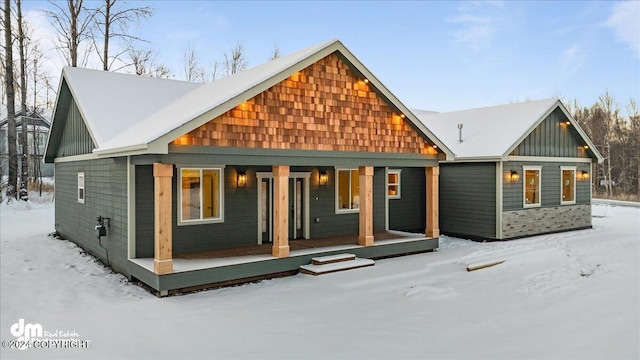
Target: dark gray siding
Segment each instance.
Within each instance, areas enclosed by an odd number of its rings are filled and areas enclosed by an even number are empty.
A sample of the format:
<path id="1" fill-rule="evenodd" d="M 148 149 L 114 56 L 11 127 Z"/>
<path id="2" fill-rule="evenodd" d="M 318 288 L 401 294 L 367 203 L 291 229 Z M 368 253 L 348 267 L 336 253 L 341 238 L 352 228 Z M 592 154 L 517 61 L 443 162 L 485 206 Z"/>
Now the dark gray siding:
<path id="1" fill-rule="evenodd" d="M 88 154 L 92 152 L 95 147 L 78 107 L 72 98 L 70 104 L 65 120 L 65 124 L 60 144 L 58 148 L 57 157 L 61 157 Z"/>
<path id="2" fill-rule="evenodd" d="M 510 154 L 518 156 L 535 156 L 558 157 L 588 157 L 588 154 L 583 150 L 580 147 L 585 145 L 575 128 L 571 125 L 564 124 L 568 120 L 560 108 L 556 108 L 546 119 L 542 121 L 536 129 L 518 145 L 518 147 Z"/>
<path id="3" fill-rule="evenodd" d="M 88 252 L 106 263 L 108 262 L 114 270 L 128 275 L 127 244 L 127 173 L 126 158 L 117 158 L 86 161 L 55 163 L 55 228 L 62 237 L 76 243 Z M 107 236 L 102 238 L 102 248 L 96 236 L 95 228 L 97 215 L 110 218 L 110 227 L 107 231 Z M 85 172 L 85 204 L 78 203 L 77 191 L 77 172 Z"/>
<path id="4" fill-rule="evenodd" d="M 248 182 L 245 188 L 236 188 L 236 166 L 226 166 L 225 173 L 224 223 L 177 226 L 174 219 L 173 236 L 173 248 L 174 254 L 238 247 L 257 243 L 257 189 L 256 172 L 270 172 L 272 167 L 240 167 L 247 175 Z M 290 172 L 311 172 L 309 195 L 310 237 L 314 238 L 347 235 L 357 235 L 359 230 L 359 213 L 335 214 L 335 170 L 331 168 L 301 167 L 291 167 Z M 153 257 L 154 216 L 153 205 L 153 182 L 152 165 L 137 165 L 136 170 L 136 257 Z M 374 177 L 374 231 L 383 231 L 385 226 L 384 193 L 385 189 L 384 168 L 375 168 Z M 176 184 L 177 170 L 174 170 L 173 191 L 173 219 L 177 218 L 177 199 Z M 329 183 L 323 186 L 319 186 L 316 178 L 318 171 L 326 171 L 329 176 Z"/>
<path id="5" fill-rule="evenodd" d="M 424 233 L 426 226 L 426 181 L 425 168 L 402 168 L 400 179 L 401 183 L 401 199 L 389 199 L 389 230 L 395 230 Z"/>
<path id="6" fill-rule="evenodd" d="M 561 166 L 576 166 L 577 175 L 584 171 L 588 171 L 591 175 L 591 163 L 544 162 L 505 162 L 503 166 L 503 211 L 517 210 L 523 208 L 523 193 L 524 179 L 523 166 L 542 166 L 541 173 L 541 207 L 551 207 L 560 205 L 561 201 Z M 590 204 L 590 180 L 580 180 L 577 176 L 576 181 L 576 205 L 585 205 Z M 521 175 L 519 181 L 515 182 L 511 182 L 510 177 L 511 170 L 516 171 Z"/>
<path id="7" fill-rule="evenodd" d="M 444 234 L 466 235 L 478 237 L 496 238 L 496 163 L 458 163 L 454 164 L 444 163 L 440 166 L 439 192 L 440 220 L 440 231 Z"/>

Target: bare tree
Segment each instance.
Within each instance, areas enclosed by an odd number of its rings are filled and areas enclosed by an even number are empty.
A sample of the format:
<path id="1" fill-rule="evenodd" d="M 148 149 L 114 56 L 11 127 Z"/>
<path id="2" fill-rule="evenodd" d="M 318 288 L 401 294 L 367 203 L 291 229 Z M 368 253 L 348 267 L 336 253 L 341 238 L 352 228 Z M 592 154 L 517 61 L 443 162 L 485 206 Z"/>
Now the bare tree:
<path id="1" fill-rule="evenodd" d="M 225 68 L 227 75 L 231 75 L 236 73 L 247 68 L 248 62 L 245 57 L 244 49 L 242 44 L 239 41 L 229 52 L 224 54 Z"/>
<path id="2" fill-rule="evenodd" d="M 155 61 L 156 55 L 153 50 L 140 49 L 130 48 L 128 52 L 129 60 L 134 70 L 135 74 L 153 77 L 168 78 L 172 76 L 168 69 L 162 64 Z"/>
<path id="3" fill-rule="evenodd" d="M 199 64 L 195 49 L 193 45 L 189 45 L 185 50 L 183 56 L 183 63 L 185 79 L 186 81 L 195 82 L 201 82 L 205 80 L 204 70 Z"/>
<path id="4" fill-rule="evenodd" d="M 28 127 L 27 100 L 27 96 L 26 45 L 26 26 L 22 14 L 22 0 L 16 0 L 17 16 L 17 36 L 19 52 L 20 83 L 21 97 L 21 113 L 22 117 L 21 130 L 21 166 L 20 189 L 20 200 L 28 201 L 28 195 L 27 186 L 29 170 L 29 148 L 27 138 Z"/>
<path id="5" fill-rule="evenodd" d="M 57 37 L 58 45 L 56 49 L 61 52 L 67 61 L 68 66 L 78 67 L 79 52 L 84 51 L 80 46 L 92 37 L 91 31 L 95 25 L 94 19 L 96 15 L 96 10 L 87 8 L 83 4 L 83 0 L 66 0 L 66 7 L 61 6 L 58 2 L 48 1 L 56 10 L 52 11 L 48 10 L 43 11 L 51 24 L 57 32 Z M 85 47 L 82 62 L 86 63 L 88 54 L 90 47 Z"/>
<path id="6" fill-rule="evenodd" d="M 100 58 L 103 65 L 103 70 L 108 71 L 116 60 L 117 60 L 131 49 L 133 42 L 141 39 L 129 33 L 129 27 L 133 24 L 139 24 L 140 20 L 151 18 L 154 10 L 150 7 L 142 7 L 120 8 L 115 4 L 122 4 L 122 1 L 114 0 L 104 0 L 103 5 L 97 9 L 97 27 L 102 36 L 103 42 L 103 46 L 102 53 L 98 48 L 98 46 L 94 38 L 94 47 Z M 121 39 L 123 47 L 120 51 L 114 55 L 110 55 L 111 39 Z"/>
<path id="7" fill-rule="evenodd" d="M 220 70 L 220 63 L 218 60 L 214 60 L 210 65 L 210 71 L 208 79 L 204 79 L 208 82 L 212 82 L 216 80 L 218 78 Z"/>
<path id="8" fill-rule="evenodd" d="M 4 43 L 5 49 L 5 87 L 7 101 L 8 137 L 8 150 L 9 174 L 7 194 L 7 198 L 16 198 L 17 180 L 17 160 L 16 137 L 15 114 L 15 95 L 13 73 L 13 61 L 11 11 L 11 7 L 10 0 L 4 0 L 4 23 L 5 39 Z"/>
<path id="9" fill-rule="evenodd" d="M 274 43 L 274 46 L 270 55 L 269 60 L 274 60 L 280 57 L 281 57 L 280 51 L 279 47 L 277 43 Z"/>

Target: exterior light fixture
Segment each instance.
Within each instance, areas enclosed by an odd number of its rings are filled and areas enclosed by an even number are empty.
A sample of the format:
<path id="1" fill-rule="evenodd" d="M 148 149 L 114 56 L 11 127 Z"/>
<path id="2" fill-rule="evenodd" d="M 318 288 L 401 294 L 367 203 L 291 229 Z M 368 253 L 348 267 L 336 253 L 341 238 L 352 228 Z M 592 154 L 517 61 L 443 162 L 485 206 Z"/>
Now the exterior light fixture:
<path id="1" fill-rule="evenodd" d="M 435 149 L 436 149 L 439 147 L 435 144 L 431 146 Z"/>
<path id="2" fill-rule="evenodd" d="M 589 149 L 590 148 L 586 145 L 582 148 L 585 150 Z"/>
<path id="3" fill-rule="evenodd" d="M 238 172 L 237 177 L 237 187 L 245 187 L 247 182 L 247 177 L 246 173 L 242 172 Z"/>
<path id="4" fill-rule="evenodd" d="M 405 118 L 405 115 L 403 114 L 400 115 L 401 118 Z"/>
<path id="5" fill-rule="evenodd" d="M 326 172 L 323 172 L 319 173 L 319 184 L 323 186 L 327 185 L 328 181 L 328 175 Z"/>
<path id="6" fill-rule="evenodd" d="M 583 171 L 585 170 L 581 171 L 581 179 L 586 180 L 588 180 L 590 176 L 588 171 Z"/>
<path id="7" fill-rule="evenodd" d="M 520 177 L 520 174 L 516 171 L 511 170 L 510 175 L 511 181 L 515 182 L 519 181 Z"/>
<path id="8" fill-rule="evenodd" d="M 363 81 L 366 83 L 369 83 L 369 81 L 366 77 Z"/>

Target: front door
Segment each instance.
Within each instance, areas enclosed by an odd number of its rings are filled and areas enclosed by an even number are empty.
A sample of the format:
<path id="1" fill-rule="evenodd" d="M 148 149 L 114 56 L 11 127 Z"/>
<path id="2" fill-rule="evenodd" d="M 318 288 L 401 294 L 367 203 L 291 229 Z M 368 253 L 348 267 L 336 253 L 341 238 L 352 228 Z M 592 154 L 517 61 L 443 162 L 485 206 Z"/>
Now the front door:
<path id="1" fill-rule="evenodd" d="M 308 212 L 309 186 L 309 173 L 291 173 L 288 186 L 289 196 L 288 230 L 289 240 L 309 238 L 309 216 Z M 271 173 L 258 173 L 258 244 L 269 243 L 273 243 L 273 181 Z"/>

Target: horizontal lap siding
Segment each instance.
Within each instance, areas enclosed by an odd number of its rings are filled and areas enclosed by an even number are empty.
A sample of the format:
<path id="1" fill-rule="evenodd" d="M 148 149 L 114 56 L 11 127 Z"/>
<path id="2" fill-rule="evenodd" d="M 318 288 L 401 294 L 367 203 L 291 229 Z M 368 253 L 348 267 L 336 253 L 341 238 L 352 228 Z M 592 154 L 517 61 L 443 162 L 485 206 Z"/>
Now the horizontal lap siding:
<path id="1" fill-rule="evenodd" d="M 524 177 L 523 166 L 542 166 L 541 172 L 541 207 L 549 207 L 561 205 L 561 166 L 576 166 L 576 204 L 581 205 L 590 204 L 590 195 L 591 193 L 589 180 L 581 180 L 577 177 L 583 171 L 591 172 L 591 163 L 546 162 L 505 162 L 503 166 L 503 211 L 523 209 L 523 196 Z M 519 173 L 521 178 L 516 182 L 512 182 L 510 179 L 511 170 Z"/>
<path id="2" fill-rule="evenodd" d="M 89 253 L 97 257 L 107 264 L 107 251 L 100 246 L 97 238 L 95 229 L 97 216 L 102 216 L 110 219 L 110 226 L 107 230 L 107 236 L 102 238 L 102 245 L 108 249 L 109 262 L 114 270 L 128 275 L 127 246 L 127 167 L 125 158 L 108 159 L 59 163 L 55 163 L 55 182 L 56 194 L 55 209 L 56 229 L 61 236 L 76 243 Z M 78 172 L 85 172 L 85 204 L 78 203 L 77 193 L 78 189 L 77 176 Z"/>
<path id="3" fill-rule="evenodd" d="M 495 163 L 460 163 L 456 164 L 441 164 L 439 183 L 440 229 L 443 234 L 456 234 L 492 238 L 496 237 L 496 198 Z"/>
<path id="4" fill-rule="evenodd" d="M 176 226 L 177 212 L 177 195 L 176 191 L 177 171 L 174 171 L 173 190 L 173 249 L 175 254 L 236 247 L 257 244 L 257 187 L 256 172 L 271 172 L 271 167 L 244 167 L 240 169 L 247 174 L 247 185 L 243 188 L 236 188 L 236 167 L 227 165 L 225 173 L 224 223 Z M 315 238 L 348 235 L 357 235 L 359 230 L 359 213 L 336 214 L 335 205 L 335 168 L 291 167 L 290 172 L 311 172 L 309 195 L 310 237 Z M 136 167 L 136 257 L 153 257 L 153 183 L 152 166 L 140 166 Z M 375 168 L 374 181 L 374 231 L 383 231 L 385 227 L 384 193 L 385 189 L 384 168 Z M 330 181 L 325 185 L 318 185 L 317 176 L 319 171 L 327 172 Z"/>
<path id="5" fill-rule="evenodd" d="M 425 168 L 401 168 L 400 183 L 401 199 L 389 199 L 389 229 L 394 230 L 424 233 L 426 226 L 426 181 Z"/>

